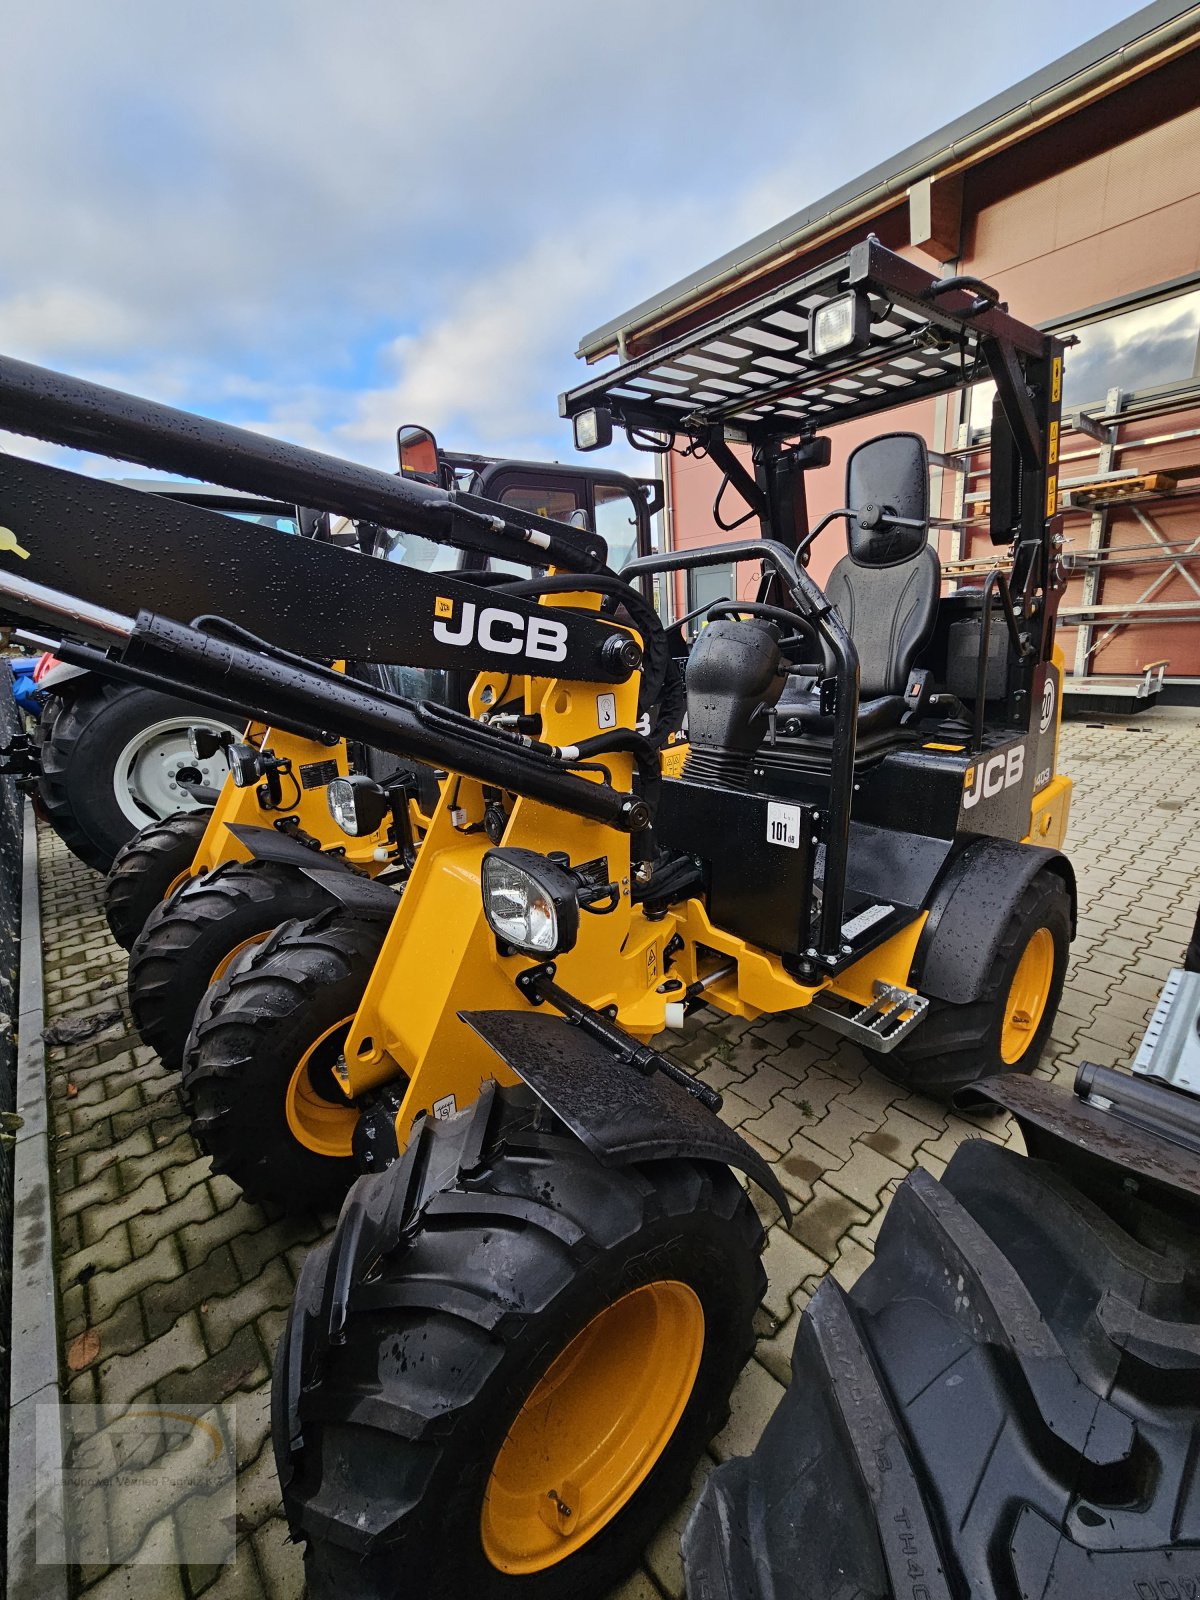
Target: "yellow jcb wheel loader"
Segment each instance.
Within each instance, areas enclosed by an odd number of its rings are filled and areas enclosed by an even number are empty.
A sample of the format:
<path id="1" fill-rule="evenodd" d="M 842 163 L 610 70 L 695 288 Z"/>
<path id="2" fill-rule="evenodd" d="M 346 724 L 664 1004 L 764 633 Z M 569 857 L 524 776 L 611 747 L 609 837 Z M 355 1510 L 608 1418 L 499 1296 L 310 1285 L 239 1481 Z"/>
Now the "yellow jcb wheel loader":
<path id="1" fill-rule="evenodd" d="M 87 617 L 122 660 L 257 694 L 273 719 L 300 716 L 448 771 L 439 804 L 365 989 L 356 996 L 346 924 L 328 919 L 325 952 L 289 953 L 279 935 L 208 994 L 186 1063 L 198 1134 L 250 1191 L 296 1201 L 335 1195 L 358 1168 L 333 1238 L 308 1258 L 276 1364 L 273 1430 L 285 1506 L 315 1595 L 601 1596 L 630 1568 L 717 1427 L 753 1337 L 761 1227 L 737 1172 L 788 1206 L 769 1165 L 718 1117 L 719 1097 L 653 1048 L 652 1037 L 698 999 L 747 1018 L 797 1009 L 854 1040 L 903 1081 L 947 1095 L 985 1073 L 1032 1068 L 1057 1005 L 1074 911 L 1074 875 L 1059 850 L 1070 787 L 1055 771 L 1059 670 L 1054 658 L 1056 451 L 1062 351 L 1052 337 L 1015 321 L 977 280 L 937 280 L 871 240 L 563 397 L 580 443 L 602 443 L 616 422 L 643 440 L 701 445 L 760 517 L 761 539 L 638 560 L 614 578 L 596 544 L 571 547 L 553 523 L 432 487 L 403 503 L 362 470 L 191 419 L 138 403 L 141 447 L 169 466 L 184 456 L 251 488 L 290 483 L 438 536 L 541 543 L 549 576 L 508 582 L 409 581 L 410 661 L 437 664 L 450 652 L 476 673 L 468 716 L 274 665 L 271 654 L 143 615 Z M 986 377 L 995 379 L 991 536 L 1008 554 L 982 587 L 943 595 L 931 547 L 924 443 L 885 433 L 851 455 L 844 508 L 810 528 L 802 474 L 829 457 L 822 429 Z M 762 566 L 755 600 L 715 603 L 691 651 L 661 628 L 635 583 L 669 568 L 732 559 Z M 822 590 L 804 570 L 807 547 L 833 519 L 845 523 L 848 551 Z M 338 951 L 338 1016 L 318 1018 L 297 1001 Z M 35 615 L 64 601 L 4 576 L 0 607 Z M 99 397 L 55 375 L 72 393 L 52 417 L 66 443 Z M 30 402 L 15 404 L 0 361 L 0 420 L 17 427 Z M 687 746 L 672 734 L 680 664 L 686 683 Z M 755 472 L 729 447 L 747 443 Z"/>

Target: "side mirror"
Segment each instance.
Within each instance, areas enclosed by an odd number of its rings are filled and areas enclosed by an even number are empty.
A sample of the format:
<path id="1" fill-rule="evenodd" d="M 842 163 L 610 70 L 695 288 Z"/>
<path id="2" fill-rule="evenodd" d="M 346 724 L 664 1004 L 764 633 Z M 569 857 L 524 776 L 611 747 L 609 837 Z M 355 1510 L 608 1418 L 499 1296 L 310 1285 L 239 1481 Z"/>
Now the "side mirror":
<path id="1" fill-rule="evenodd" d="M 300 536 L 328 542 L 331 536 L 331 519 L 329 514 L 306 507 L 297 507 L 297 525 Z"/>
<path id="2" fill-rule="evenodd" d="M 400 475 L 436 486 L 440 486 L 440 456 L 435 437 L 429 429 L 416 425 L 403 425 L 397 431 L 397 441 Z"/>
<path id="3" fill-rule="evenodd" d="M 847 466 L 846 505 L 854 509 L 848 530 L 851 555 L 869 555 L 872 564 L 904 559 L 925 543 L 928 535 L 929 511 L 928 451 L 923 437 L 909 432 L 884 435 L 859 446 L 851 453 Z"/>

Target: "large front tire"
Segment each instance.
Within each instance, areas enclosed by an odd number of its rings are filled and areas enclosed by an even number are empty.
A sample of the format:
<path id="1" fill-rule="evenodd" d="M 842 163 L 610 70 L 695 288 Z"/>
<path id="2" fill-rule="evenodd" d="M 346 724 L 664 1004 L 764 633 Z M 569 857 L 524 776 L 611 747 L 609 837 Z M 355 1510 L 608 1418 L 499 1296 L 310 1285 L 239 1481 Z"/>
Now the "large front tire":
<path id="1" fill-rule="evenodd" d="M 1026 885 L 1011 911 L 980 994 L 969 1002 L 957 1004 L 933 998 L 924 1021 L 892 1052 L 876 1059 L 882 1073 L 907 1087 L 939 1099 L 952 1100 L 956 1093 L 982 1078 L 1008 1072 L 1031 1072 L 1039 1061 L 1063 992 L 1071 935 L 1070 896 L 1060 876 L 1042 870 Z"/>
<path id="2" fill-rule="evenodd" d="M 123 948 L 130 951 L 150 916 L 189 873 L 212 814 L 211 807 L 174 814 L 141 830 L 119 850 L 108 873 L 105 888 L 105 914 L 112 937 Z"/>
<path id="3" fill-rule="evenodd" d="M 279 863 L 255 860 L 227 863 L 187 883 L 150 914 L 131 951 L 128 979 L 129 1000 L 134 1022 L 144 1042 L 156 1050 L 166 1067 L 178 1071 L 200 1000 L 240 950 L 265 939 L 270 932 L 288 919 L 313 917 L 330 905 L 329 893 L 301 871 Z"/>
<path id="4" fill-rule="evenodd" d="M 932 1600 L 1110 1600 L 1154 1600 L 1200 1594 L 1200 1336 L 1195 1289 L 1200 1262 L 1194 1216 L 1175 1216 L 1118 1188 L 1085 1193 L 1059 1168 L 977 1139 L 960 1147 L 940 1183 L 918 1168 L 896 1192 L 879 1235 L 874 1262 L 848 1293 L 828 1277 L 806 1309 L 797 1335 L 791 1385 L 751 1457 L 724 1464 L 710 1477 L 683 1538 L 688 1593 L 695 1600 L 899 1600 L 921 1594 Z"/>
<path id="5" fill-rule="evenodd" d="M 464 1596 L 487 1600 L 595 1600 L 636 1564 L 654 1530 L 684 1493 L 695 1462 L 726 1418 L 732 1386 L 754 1346 L 753 1316 L 765 1283 L 759 1258 L 763 1230 L 745 1192 L 727 1168 L 681 1158 L 606 1169 L 526 1091 L 488 1091 L 472 1109 L 449 1123 L 422 1123 L 402 1161 L 353 1189 L 332 1243 L 312 1252 L 305 1265 L 275 1371 L 273 1423 L 277 1459 L 292 1533 L 305 1540 L 308 1593 L 317 1600 L 353 1593 L 363 1600 Z"/>
<path id="6" fill-rule="evenodd" d="M 227 769 L 223 756 L 196 761 L 187 746 L 188 728 L 194 724 L 239 733 L 222 719 L 177 696 L 85 678 L 78 687 L 67 683 L 61 693 L 61 710 L 49 703 L 44 711 L 38 795 L 48 819 L 73 853 L 94 869 L 107 873 L 119 849 L 145 824 L 192 805 L 184 776 L 209 787 L 219 787 Z"/>
<path id="7" fill-rule="evenodd" d="M 388 927 L 386 920 L 361 920 L 340 909 L 331 909 L 309 921 L 285 923 L 207 996 L 187 1044 L 183 1066 L 183 1093 L 197 1143 L 212 1158 L 213 1171 L 232 1178 L 251 1199 L 274 1202 L 295 1213 L 336 1208 L 359 1173 L 352 1144 L 358 1113 L 332 1081 L 332 1071 L 375 965 Z"/>

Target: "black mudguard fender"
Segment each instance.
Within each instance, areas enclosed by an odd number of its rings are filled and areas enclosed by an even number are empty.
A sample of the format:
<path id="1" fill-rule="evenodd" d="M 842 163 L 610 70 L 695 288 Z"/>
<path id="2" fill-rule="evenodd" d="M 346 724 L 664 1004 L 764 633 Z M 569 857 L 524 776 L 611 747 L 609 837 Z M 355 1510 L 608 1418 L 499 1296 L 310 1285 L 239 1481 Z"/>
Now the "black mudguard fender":
<path id="1" fill-rule="evenodd" d="M 1012 908 L 1034 876 L 1046 870 L 1061 878 L 1070 896 L 1072 938 L 1075 932 L 1077 899 L 1074 871 L 1067 857 L 1059 850 L 991 837 L 975 837 L 956 855 L 939 881 L 930 900 L 928 917 L 917 946 L 908 982 L 922 994 L 956 1004 L 970 1003 L 981 995 Z"/>
<path id="2" fill-rule="evenodd" d="M 658 1071 L 644 1072 L 620 1060 L 610 1050 L 565 1019 L 526 1011 L 459 1012 L 460 1016 L 607 1167 L 679 1157 L 718 1162 L 747 1174 L 769 1194 L 786 1220 L 790 1220 L 789 1200 L 768 1163 L 739 1135 L 682 1086 Z"/>
<path id="3" fill-rule="evenodd" d="M 353 872 L 342 858 L 316 850 L 294 838 L 270 828 L 246 824 L 228 824 L 229 830 L 256 860 L 272 861 L 297 868 L 348 909 L 365 917 L 390 918 L 396 909 L 398 899 L 397 890 Z"/>
<path id="4" fill-rule="evenodd" d="M 309 1253 L 302 1270 L 288 1323 L 277 1350 L 272 1395 L 272 1429 L 278 1475 L 284 1490 L 292 1479 L 294 1458 L 303 1445 L 300 1411 L 301 1391 L 318 1377 L 329 1350 L 343 1342 L 350 1296 L 380 1257 L 398 1246 L 411 1219 L 462 1169 L 469 1169 L 478 1158 L 496 1098 L 496 1084 L 486 1084 L 475 1104 L 449 1122 L 419 1117 L 405 1151 L 384 1172 L 361 1176 L 346 1195 L 332 1240 Z"/>
<path id="5" fill-rule="evenodd" d="M 1023 1074 L 1009 1074 L 983 1079 L 965 1092 L 964 1105 L 997 1105 L 1010 1112 L 1018 1123 L 1030 1157 L 1058 1163 L 1082 1186 L 1093 1180 L 1153 1195 L 1160 1203 L 1195 1210 L 1200 1204 L 1200 1173 L 1196 1159 L 1200 1137 L 1200 1108 L 1193 1096 L 1149 1077 L 1085 1065 L 1080 1068 L 1076 1091 Z"/>

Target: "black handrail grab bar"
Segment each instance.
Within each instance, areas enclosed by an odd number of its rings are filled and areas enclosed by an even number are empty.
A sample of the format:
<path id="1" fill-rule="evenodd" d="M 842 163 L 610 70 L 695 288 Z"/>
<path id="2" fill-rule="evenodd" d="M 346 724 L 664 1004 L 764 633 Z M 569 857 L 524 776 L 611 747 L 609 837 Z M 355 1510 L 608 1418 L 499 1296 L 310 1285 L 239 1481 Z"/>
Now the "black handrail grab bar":
<path id="1" fill-rule="evenodd" d="M 1012 644 L 1019 658 L 1024 659 L 1032 652 L 1033 646 L 1020 632 L 1012 602 L 1008 580 L 1002 569 L 996 567 L 988 574 L 982 593 L 982 620 L 971 748 L 973 755 L 982 751 L 991 625 L 993 616 L 992 599 L 993 592 L 998 589 Z"/>
<path id="2" fill-rule="evenodd" d="M 671 551 L 630 561 L 619 574 L 626 581 L 641 574 L 686 569 L 740 559 L 760 559 L 777 571 L 802 613 L 810 617 L 834 659 L 837 687 L 833 712 L 830 794 L 817 956 L 828 965 L 841 957 L 843 908 L 848 864 L 850 819 L 854 785 L 854 764 L 859 695 L 859 662 L 856 647 L 835 608 L 788 548 L 778 541 L 757 538 L 683 551 Z"/>

